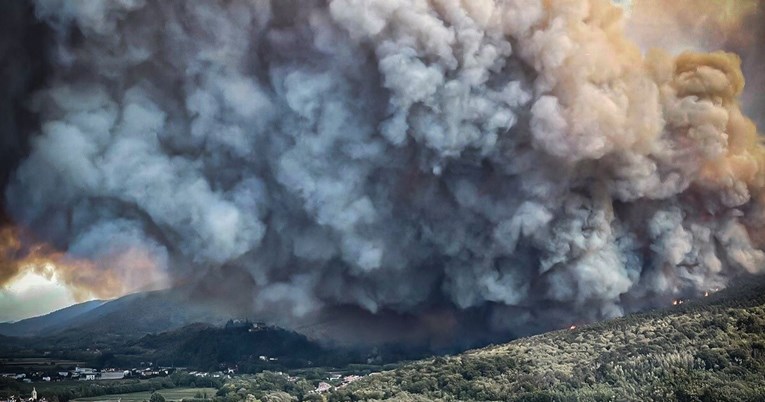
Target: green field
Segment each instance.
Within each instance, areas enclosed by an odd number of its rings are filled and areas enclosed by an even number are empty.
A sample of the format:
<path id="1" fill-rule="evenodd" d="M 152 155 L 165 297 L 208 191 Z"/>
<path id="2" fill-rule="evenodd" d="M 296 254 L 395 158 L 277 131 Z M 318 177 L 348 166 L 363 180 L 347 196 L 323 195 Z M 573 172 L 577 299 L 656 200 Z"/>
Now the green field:
<path id="1" fill-rule="evenodd" d="M 67 360 L 53 358 L 35 357 L 33 358 L 0 358 L 0 367 L 13 370 L 24 369 L 44 369 L 58 367 L 65 367 L 82 365 L 86 363 L 81 361 Z"/>
<path id="2" fill-rule="evenodd" d="M 164 389 L 156 391 L 160 394 L 168 401 L 179 401 L 185 398 L 189 399 L 194 398 L 197 393 L 204 395 L 206 392 L 207 398 L 212 398 L 215 394 L 217 390 L 213 388 L 177 388 L 175 389 Z M 123 402 L 134 402 L 149 401 L 152 392 L 147 391 L 141 392 L 122 394 L 106 395 L 95 397 L 81 398 L 73 400 L 73 402 L 109 402 L 121 400 Z"/>

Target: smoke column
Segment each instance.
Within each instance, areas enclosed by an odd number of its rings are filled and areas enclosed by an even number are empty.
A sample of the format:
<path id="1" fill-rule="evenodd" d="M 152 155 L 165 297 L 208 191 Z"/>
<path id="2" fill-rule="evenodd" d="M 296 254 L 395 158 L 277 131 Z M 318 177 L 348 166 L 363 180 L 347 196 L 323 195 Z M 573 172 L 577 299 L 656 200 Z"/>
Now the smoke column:
<path id="1" fill-rule="evenodd" d="M 740 110 L 744 80 L 739 57 L 729 53 L 680 53 L 643 49 L 626 37 L 622 9 L 605 0 L 305 0 L 201 2 L 134 0 L 95 2 L 84 0 L 35 0 L 35 12 L 54 32 L 49 83 L 29 101 L 42 124 L 6 191 L 6 206 L 14 221 L 71 258 L 85 259 L 116 278 L 135 278 L 134 255 L 140 255 L 140 279 L 169 277 L 170 283 L 195 281 L 224 294 L 242 294 L 255 313 L 278 315 L 282 321 L 297 322 L 327 311 L 348 309 L 441 322 L 477 311 L 484 331 L 520 334 L 612 317 L 723 286 L 739 275 L 765 269 L 763 195 L 765 152 L 753 123 Z"/>
<path id="2" fill-rule="evenodd" d="M 723 49 L 741 55 L 743 73 L 747 78 L 747 85 L 742 97 L 744 108 L 761 128 L 765 122 L 765 76 L 762 72 L 762 66 L 765 61 L 765 27 L 762 23 L 765 19 L 765 1 L 761 0 L 681 0 L 669 2 L 658 0 L 623 1 L 629 15 L 627 29 L 629 37 L 635 38 L 643 49 L 660 47 L 674 51 L 689 49 L 704 51 Z"/>

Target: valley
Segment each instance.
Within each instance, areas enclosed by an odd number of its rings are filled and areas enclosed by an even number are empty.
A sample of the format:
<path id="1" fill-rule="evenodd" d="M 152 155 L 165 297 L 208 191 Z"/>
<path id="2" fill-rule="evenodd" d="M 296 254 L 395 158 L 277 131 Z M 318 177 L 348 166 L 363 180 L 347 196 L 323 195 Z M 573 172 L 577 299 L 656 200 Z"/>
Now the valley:
<path id="1" fill-rule="evenodd" d="M 99 368 L 139 366 L 135 376 L 119 381 L 105 381 L 20 384 L 2 392 L 27 392 L 35 385 L 42 394 L 61 399 L 98 398 L 131 390 L 142 392 L 206 384 L 216 389 L 214 400 L 231 401 L 274 396 L 275 400 L 322 400 L 335 401 L 386 400 L 577 401 L 646 400 L 669 401 L 756 401 L 765 396 L 761 379 L 765 373 L 765 278 L 743 280 L 731 288 L 699 299 L 673 303 L 665 308 L 589 325 L 581 325 L 454 355 L 435 356 L 405 363 L 428 355 L 427 351 L 388 345 L 365 350 L 335 348 L 313 341 L 299 334 L 260 323 L 232 320 L 222 326 L 196 324 L 112 345 L 100 350 L 65 349 L 59 357 L 18 358 L 11 363 L 32 366 L 46 362 L 71 365 L 75 360 L 57 360 L 76 353 Z M 18 353 L 40 353 L 43 338 L 15 338 Z M 156 368 L 140 368 L 150 364 Z"/>

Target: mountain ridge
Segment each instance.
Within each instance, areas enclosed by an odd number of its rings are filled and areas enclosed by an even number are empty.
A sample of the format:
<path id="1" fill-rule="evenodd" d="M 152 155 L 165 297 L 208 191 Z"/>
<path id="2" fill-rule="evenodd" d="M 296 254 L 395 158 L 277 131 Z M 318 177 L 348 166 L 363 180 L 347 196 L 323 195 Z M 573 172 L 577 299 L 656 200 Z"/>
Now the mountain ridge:
<path id="1" fill-rule="evenodd" d="M 74 331 L 82 334 L 93 333 L 133 337 L 176 329 L 195 322 L 202 322 L 210 324 L 221 324 L 232 317 L 220 308 L 211 304 L 194 302 L 185 290 L 172 289 L 135 293 L 111 300 L 95 300 L 78 304 L 44 315 L 15 322 L 0 323 L 0 335 L 15 337 L 45 337 Z"/>
<path id="2" fill-rule="evenodd" d="M 11 322 L 6 322 L 0 323 L 0 334 L 7 336 L 22 337 L 35 336 L 46 330 L 50 330 L 63 323 L 71 320 L 94 309 L 99 307 L 108 302 L 107 300 L 92 300 L 75 304 L 46 314 Z"/>

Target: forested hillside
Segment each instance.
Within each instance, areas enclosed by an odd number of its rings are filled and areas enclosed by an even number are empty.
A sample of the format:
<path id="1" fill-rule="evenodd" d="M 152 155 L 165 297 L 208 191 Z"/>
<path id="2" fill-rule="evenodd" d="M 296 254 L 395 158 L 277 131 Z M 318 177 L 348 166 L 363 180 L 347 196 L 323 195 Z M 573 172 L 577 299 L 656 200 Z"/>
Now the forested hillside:
<path id="1" fill-rule="evenodd" d="M 386 400 L 567 401 L 765 401 L 765 287 L 761 279 L 696 301 L 688 301 L 664 310 L 641 314 L 579 328 L 562 330 L 470 352 L 454 357 L 439 357 L 404 366 L 395 370 L 373 375 L 330 394 L 329 401 Z"/>

